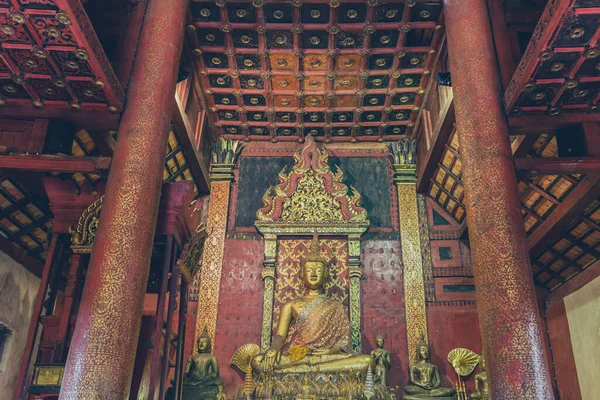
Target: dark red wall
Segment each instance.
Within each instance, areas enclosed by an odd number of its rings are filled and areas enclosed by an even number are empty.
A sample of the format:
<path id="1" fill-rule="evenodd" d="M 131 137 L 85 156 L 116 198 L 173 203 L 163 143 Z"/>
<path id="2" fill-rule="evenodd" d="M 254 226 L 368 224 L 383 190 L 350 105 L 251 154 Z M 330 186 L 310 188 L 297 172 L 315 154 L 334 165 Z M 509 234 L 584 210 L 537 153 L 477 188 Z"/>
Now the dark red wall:
<path id="1" fill-rule="evenodd" d="M 466 348 L 480 354 L 482 351 L 478 315 L 476 309 L 473 305 L 446 305 L 438 303 L 429 303 L 427 310 L 429 340 L 431 348 L 431 361 L 439 367 L 443 385 L 447 387 L 453 387 L 456 380 L 456 374 L 447 360 L 447 356 L 450 351 L 458 347 Z M 469 394 L 474 390 L 473 378 L 471 376 L 467 381 L 467 385 L 470 389 Z"/>
<path id="2" fill-rule="evenodd" d="M 246 240 L 240 239 L 226 239 L 220 291 L 217 327 L 214 354 L 219 362 L 220 374 L 225 388 L 229 397 L 236 389 L 241 387 L 243 383 L 243 375 L 236 369 L 230 367 L 229 362 L 237 348 L 248 343 L 260 344 L 263 297 L 262 265 L 264 250 L 263 241 L 255 238 Z"/>
<path id="3" fill-rule="evenodd" d="M 385 339 L 385 346 L 392 354 L 392 363 L 389 386 L 404 386 L 407 379 L 408 366 L 407 361 L 407 344 L 404 301 L 402 265 L 401 259 L 400 242 L 396 240 L 367 240 L 362 242 L 362 260 L 364 271 L 362 286 L 363 321 L 362 325 L 363 333 L 363 353 L 368 353 L 374 348 L 376 335 L 380 330 Z"/>

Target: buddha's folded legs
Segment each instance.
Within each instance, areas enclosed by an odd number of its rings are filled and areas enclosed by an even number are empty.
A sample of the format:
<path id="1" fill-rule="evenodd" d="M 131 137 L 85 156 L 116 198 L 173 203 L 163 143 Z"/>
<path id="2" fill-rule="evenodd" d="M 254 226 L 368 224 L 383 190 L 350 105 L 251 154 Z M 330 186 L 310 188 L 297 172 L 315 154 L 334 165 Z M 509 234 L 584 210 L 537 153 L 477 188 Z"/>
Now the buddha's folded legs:
<path id="1" fill-rule="evenodd" d="M 427 389 L 421 388 L 417 386 L 408 386 L 404 388 L 404 392 L 409 395 L 416 395 L 424 399 L 432 397 L 432 398 L 445 397 L 451 397 L 455 395 L 454 389 L 448 388 Z"/>
<path id="2" fill-rule="evenodd" d="M 367 370 L 370 365 L 374 371 L 375 365 L 375 360 L 369 355 L 363 355 L 337 354 L 336 355 L 318 356 L 307 356 L 300 360 L 292 362 L 288 355 L 282 355 L 279 364 L 274 367 L 274 372 L 306 373 L 304 372 L 362 372 Z M 259 355 L 254 357 L 251 364 L 254 371 L 258 373 L 262 373 L 262 364 L 263 356 Z"/>

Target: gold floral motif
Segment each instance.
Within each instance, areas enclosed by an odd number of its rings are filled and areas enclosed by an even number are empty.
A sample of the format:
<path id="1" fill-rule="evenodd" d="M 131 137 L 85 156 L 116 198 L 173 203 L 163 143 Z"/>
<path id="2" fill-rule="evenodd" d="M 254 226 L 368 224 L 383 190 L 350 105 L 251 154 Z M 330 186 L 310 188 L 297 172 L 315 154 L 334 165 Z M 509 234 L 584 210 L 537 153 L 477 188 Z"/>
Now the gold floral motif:
<path id="1" fill-rule="evenodd" d="M 423 268 L 417 203 L 416 182 L 405 181 L 397 181 L 398 201 L 400 218 L 401 242 L 403 251 L 402 256 L 404 267 L 404 282 L 405 310 L 407 329 L 408 349 L 416 348 L 423 334 L 426 342 L 428 336 L 424 284 Z M 416 353 L 409 352 L 409 364 L 417 363 Z"/>
<path id="2" fill-rule="evenodd" d="M 307 139 L 307 145 L 295 153 L 294 157 L 296 162 L 289 174 L 286 167 L 279 174 L 280 184 L 269 189 L 263 197 L 264 207 L 257 212 L 257 222 L 262 223 L 274 222 L 291 224 L 362 222 L 367 222 L 367 211 L 360 206 L 361 200 L 360 194 L 356 189 L 351 187 L 353 194 L 348 195 L 348 188 L 342 181 L 344 175 L 341 169 L 334 173 L 330 169 L 328 163 L 328 155 L 325 150 L 317 148 L 311 135 Z"/>
<path id="3" fill-rule="evenodd" d="M 198 309 L 203 311 L 198 314 L 195 335 L 193 344 L 197 342 L 197 338 L 206 326 L 212 342 L 215 340 L 216 323 L 222 266 L 229 201 L 230 181 L 212 181 L 207 223 L 207 229 L 210 234 L 206 240 L 202 257 L 202 264 L 199 276 L 200 282 L 198 301 Z"/>

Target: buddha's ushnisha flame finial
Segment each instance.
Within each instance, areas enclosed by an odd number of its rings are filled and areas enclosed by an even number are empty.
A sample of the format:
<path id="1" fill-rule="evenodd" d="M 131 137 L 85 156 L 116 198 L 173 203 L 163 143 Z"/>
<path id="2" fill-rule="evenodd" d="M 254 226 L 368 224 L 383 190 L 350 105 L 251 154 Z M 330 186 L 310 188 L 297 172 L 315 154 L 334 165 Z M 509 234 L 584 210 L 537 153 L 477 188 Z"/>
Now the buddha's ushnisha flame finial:
<path id="1" fill-rule="evenodd" d="M 317 231 L 315 231 L 312 238 L 308 254 L 305 260 L 307 262 L 319 262 L 327 264 L 327 260 L 322 257 L 320 251 L 320 244 Z"/>

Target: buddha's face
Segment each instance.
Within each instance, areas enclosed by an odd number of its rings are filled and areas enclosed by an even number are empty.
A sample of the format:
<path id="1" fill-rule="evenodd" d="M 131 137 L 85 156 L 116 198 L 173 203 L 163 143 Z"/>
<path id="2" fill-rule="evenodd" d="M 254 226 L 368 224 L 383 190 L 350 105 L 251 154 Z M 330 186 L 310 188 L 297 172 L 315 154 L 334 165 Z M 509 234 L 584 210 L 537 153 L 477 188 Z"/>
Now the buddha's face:
<path id="1" fill-rule="evenodd" d="M 327 278 L 327 267 L 323 263 L 319 262 L 309 262 L 311 261 L 305 263 L 303 270 L 303 279 L 307 287 L 311 290 L 315 290 L 321 288 L 324 284 Z"/>
<path id="2" fill-rule="evenodd" d="M 198 340 L 198 352 L 201 353 L 207 353 L 209 349 L 210 345 L 210 341 L 209 338 L 204 337 L 200 337 Z"/>
<path id="3" fill-rule="evenodd" d="M 480 364 L 481 362 L 481 368 L 484 372 L 486 369 L 485 356 L 484 358 L 482 355 L 481 359 Z"/>
<path id="4" fill-rule="evenodd" d="M 422 360 L 428 360 L 429 358 L 429 347 L 427 346 L 420 346 L 418 349 L 418 353 Z"/>
<path id="5" fill-rule="evenodd" d="M 378 347 L 379 348 L 383 348 L 384 344 L 384 339 L 382 337 L 378 337 L 377 339 L 376 337 L 376 344 Z"/>

